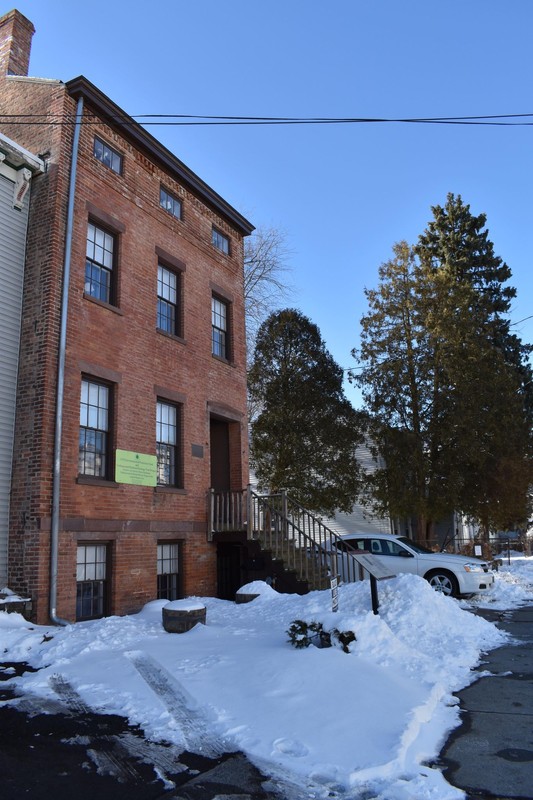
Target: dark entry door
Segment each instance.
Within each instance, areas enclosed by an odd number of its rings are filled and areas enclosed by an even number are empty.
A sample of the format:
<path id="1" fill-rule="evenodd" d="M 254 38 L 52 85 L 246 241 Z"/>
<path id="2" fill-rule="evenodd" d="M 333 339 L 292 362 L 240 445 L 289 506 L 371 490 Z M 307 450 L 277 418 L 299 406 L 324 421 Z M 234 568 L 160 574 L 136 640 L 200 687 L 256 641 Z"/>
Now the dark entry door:
<path id="1" fill-rule="evenodd" d="M 228 491 L 230 488 L 230 460 L 229 437 L 229 423 L 211 417 L 210 424 L 211 487 L 216 491 Z"/>
<path id="2" fill-rule="evenodd" d="M 242 548 L 238 543 L 220 542 L 217 547 L 217 572 L 218 596 L 220 599 L 235 600 L 235 595 L 238 590 L 243 584 L 243 574 L 241 562 L 242 554 Z"/>

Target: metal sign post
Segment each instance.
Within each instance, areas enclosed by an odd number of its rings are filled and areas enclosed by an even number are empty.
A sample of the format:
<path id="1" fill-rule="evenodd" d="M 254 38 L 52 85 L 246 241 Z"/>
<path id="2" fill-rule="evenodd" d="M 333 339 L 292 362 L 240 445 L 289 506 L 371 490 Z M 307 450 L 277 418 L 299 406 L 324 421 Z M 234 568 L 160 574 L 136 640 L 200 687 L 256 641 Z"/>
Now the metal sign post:
<path id="1" fill-rule="evenodd" d="M 377 581 L 391 578 L 396 576 L 388 571 L 382 561 L 374 555 L 370 553 L 360 552 L 351 552 L 350 555 L 369 573 L 371 594 L 372 610 L 374 614 L 378 614 L 379 603 L 377 587 Z"/>
<path id="2" fill-rule="evenodd" d="M 334 612 L 338 611 L 338 579 L 336 576 L 335 578 L 331 578 L 330 585 L 331 583 L 332 601 L 332 611 Z"/>

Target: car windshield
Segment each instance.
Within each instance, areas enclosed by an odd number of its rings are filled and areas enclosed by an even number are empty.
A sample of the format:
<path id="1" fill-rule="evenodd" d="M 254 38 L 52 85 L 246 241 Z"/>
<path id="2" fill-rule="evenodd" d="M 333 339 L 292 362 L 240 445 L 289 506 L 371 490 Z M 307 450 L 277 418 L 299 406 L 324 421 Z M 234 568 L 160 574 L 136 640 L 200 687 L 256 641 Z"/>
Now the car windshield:
<path id="1" fill-rule="evenodd" d="M 398 537 L 398 541 L 408 545 L 414 551 L 419 553 L 434 554 L 434 552 L 428 548 L 414 542 L 410 539 L 406 537 Z"/>

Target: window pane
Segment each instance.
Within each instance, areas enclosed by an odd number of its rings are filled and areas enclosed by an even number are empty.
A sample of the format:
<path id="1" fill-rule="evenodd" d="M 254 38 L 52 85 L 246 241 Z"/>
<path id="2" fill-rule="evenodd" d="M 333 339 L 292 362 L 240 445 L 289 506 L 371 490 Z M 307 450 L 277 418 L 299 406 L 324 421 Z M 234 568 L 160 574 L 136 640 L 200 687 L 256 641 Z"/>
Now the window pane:
<path id="1" fill-rule="evenodd" d="M 214 355 L 224 358 L 228 358 L 227 345 L 227 304 L 213 296 L 212 301 L 212 351 Z"/>
<path id="2" fill-rule="evenodd" d="M 88 380 L 83 380 L 80 407 L 79 458 L 79 474 L 102 477 L 106 476 L 109 389 L 105 386 Z M 93 559 L 94 554 L 90 553 Z"/>
<path id="3" fill-rule="evenodd" d="M 114 171 L 120 174 L 122 170 L 122 155 L 116 151 L 97 137 L 95 136 L 93 152 L 96 158 Z"/>
<path id="4" fill-rule="evenodd" d="M 180 200 L 167 192 L 162 188 L 160 188 L 160 206 L 171 214 L 178 219 L 181 219 L 181 213 L 182 205 Z"/>
<path id="5" fill-rule="evenodd" d="M 158 294 L 161 298 L 169 301 L 175 304 L 176 302 L 176 290 L 177 280 L 176 275 L 163 267 L 159 265 L 158 270 Z"/>
<path id="6" fill-rule="evenodd" d="M 156 444 L 157 466 L 157 481 L 159 485 L 177 486 L 180 473 L 178 469 L 178 429 L 179 419 L 177 407 L 161 401 L 157 401 L 156 408 Z"/>
<path id="7" fill-rule="evenodd" d="M 90 222 L 88 225 L 86 253 L 87 257 L 85 275 L 85 292 L 90 295 L 106 302 L 111 302 L 111 277 L 113 266 L 114 236 L 101 229 Z"/>
<path id="8" fill-rule="evenodd" d="M 88 401 L 91 405 L 96 406 L 98 405 L 99 389 L 99 385 L 94 383 L 88 383 L 88 390 L 89 388 L 88 397 Z"/>
<path id="9" fill-rule="evenodd" d="M 96 427 L 100 430 L 104 430 L 103 431 L 107 430 L 108 424 L 107 409 L 103 408 L 99 409 L 98 408 L 97 423 Z"/>
<path id="10" fill-rule="evenodd" d="M 108 387 L 102 385 L 98 385 L 98 405 L 100 408 L 107 409 L 108 407 Z"/>
<path id="11" fill-rule="evenodd" d="M 158 297 L 157 306 L 157 327 L 169 333 L 178 334 L 177 324 L 178 314 L 177 306 L 179 277 L 174 273 L 159 264 L 158 269 L 157 293 Z"/>
<path id="12" fill-rule="evenodd" d="M 157 545 L 157 595 L 158 599 L 164 599 L 173 600 L 179 597 L 179 543 L 166 543 Z"/>
<path id="13" fill-rule="evenodd" d="M 229 238 L 213 227 L 212 232 L 212 244 L 218 249 L 224 253 L 229 255 Z"/>

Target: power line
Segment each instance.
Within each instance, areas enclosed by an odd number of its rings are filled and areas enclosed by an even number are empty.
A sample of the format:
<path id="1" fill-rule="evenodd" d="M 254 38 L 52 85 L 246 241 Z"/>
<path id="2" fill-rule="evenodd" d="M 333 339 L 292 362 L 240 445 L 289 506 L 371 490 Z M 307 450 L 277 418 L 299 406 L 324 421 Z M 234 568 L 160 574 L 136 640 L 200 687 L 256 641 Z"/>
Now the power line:
<path id="1" fill-rule="evenodd" d="M 533 121 L 526 121 L 533 117 L 533 113 L 517 114 L 485 115 L 453 117 L 385 118 L 343 117 L 282 117 L 191 115 L 185 114 L 145 114 L 133 115 L 127 118 L 118 115 L 107 117 L 116 124 L 127 126 L 138 123 L 144 126 L 193 126 L 222 125 L 304 125 L 381 124 L 385 123 L 408 124 L 509 126 L 533 126 Z M 75 119 L 74 115 L 18 114 L 0 115 L 0 122 L 21 125 L 61 125 L 72 124 Z M 100 124 L 100 120 L 95 115 L 85 114 L 81 124 L 88 125 Z"/>

